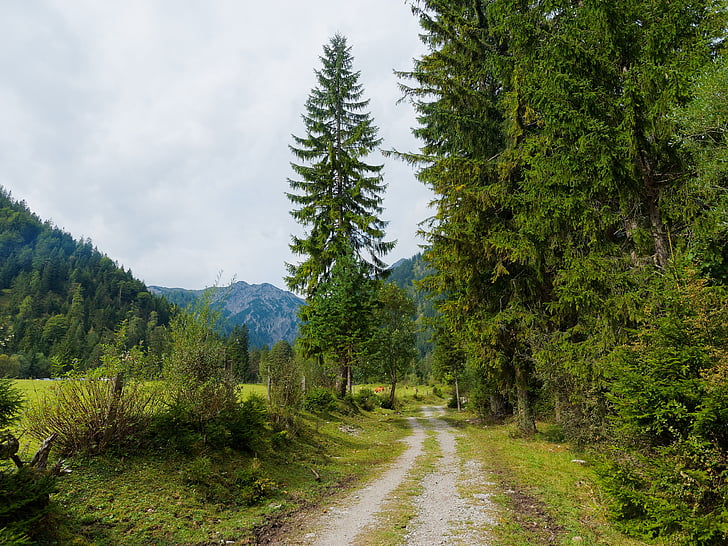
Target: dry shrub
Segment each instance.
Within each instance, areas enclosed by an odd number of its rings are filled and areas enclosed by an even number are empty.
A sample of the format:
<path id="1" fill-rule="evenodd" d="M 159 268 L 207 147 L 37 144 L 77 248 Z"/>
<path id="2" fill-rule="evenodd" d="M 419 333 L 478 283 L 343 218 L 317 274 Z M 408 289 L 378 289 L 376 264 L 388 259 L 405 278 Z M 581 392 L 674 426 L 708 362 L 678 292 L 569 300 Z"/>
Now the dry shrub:
<path id="1" fill-rule="evenodd" d="M 99 377 L 71 378 L 58 381 L 44 398 L 26 412 L 26 430 L 34 438 L 40 440 L 57 433 L 56 446 L 65 455 L 80 453 L 98 454 L 113 446 L 120 446 L 128 442 L 137 434 L 145 430 L 157 402 L 156 389 L 137 381 L 124 384 L 120 374 L 113 379 Z"/>

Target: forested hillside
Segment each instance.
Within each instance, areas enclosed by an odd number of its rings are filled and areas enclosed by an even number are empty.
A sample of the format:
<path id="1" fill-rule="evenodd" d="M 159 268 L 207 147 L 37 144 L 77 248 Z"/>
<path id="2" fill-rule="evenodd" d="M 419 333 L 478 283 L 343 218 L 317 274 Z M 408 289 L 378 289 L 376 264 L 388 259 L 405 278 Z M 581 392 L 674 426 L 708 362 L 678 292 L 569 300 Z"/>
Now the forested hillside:
<path id="1" fill-rule="evenodd" d="M 26 205 L 15 201 L 7 190 L 0 188 L 0 329 L 0 376 L 21 377 L 46 377 L 53 372 L 66 370 L 75 363 L 85 368 L 97 364 L 102 344 L 109 342 L 113 333 L 126 320 L 128 346 L 142 344 L 157 361 L 165 349 L 166 329 L 170 316 L 170 305 L 164 300 L 149 293 L 144 284 L 94 247 L 90 240 L 78 240 L 32 213 Z"/>

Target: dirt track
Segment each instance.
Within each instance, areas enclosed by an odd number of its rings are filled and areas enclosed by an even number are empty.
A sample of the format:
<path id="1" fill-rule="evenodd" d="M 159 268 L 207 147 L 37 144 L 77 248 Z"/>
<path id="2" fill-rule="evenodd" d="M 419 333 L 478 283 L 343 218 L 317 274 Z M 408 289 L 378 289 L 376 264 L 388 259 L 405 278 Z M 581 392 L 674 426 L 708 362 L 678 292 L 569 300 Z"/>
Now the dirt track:
<path id="1" fill-rule="evenodd" d="M 307 520 L 293 532 L 276 536 L 275 544 L 330 546 L 354 545 L 365 541 L 368 528 L 386 526 L 385 516 L 381 512 L 394 491 L 416 467 L 418 458 L 423 452 L 423 446 L 428 430 L 433 430 L 439 444 L 440 458 L 433 471 L 427 474 L 421 482 L 423 492 L 413 500 L 417 516 L 409 522 L 402 544 L 423 546 L 442 544 L 489 545 L 488 529 L 494 524 L 496 509 L 488 497 L 492 484 L 485 480 L 485 474 L 477 462 L 463 460 L 456 451 L 457 432 L 444 421 L 435 417 L 441 410 L 437 408 L 424 408 L 424 419 L 408 418 L 413 431 L 405 440 L 407 447 L 404 453 L 376 480 L 327 507 L 325 512 L 312 519 Z M 468 491 L 462 496 L 460 490 Z"/>

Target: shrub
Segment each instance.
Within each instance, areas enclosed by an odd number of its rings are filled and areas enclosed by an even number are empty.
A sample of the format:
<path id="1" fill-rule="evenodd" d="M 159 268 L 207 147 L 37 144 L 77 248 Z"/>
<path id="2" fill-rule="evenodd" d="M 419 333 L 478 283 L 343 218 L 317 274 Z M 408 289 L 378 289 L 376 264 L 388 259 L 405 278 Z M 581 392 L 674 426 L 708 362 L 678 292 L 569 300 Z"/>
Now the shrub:
<path id="1" fill-rule="evenodd" d="M 57 434 L 55 444 L 63 454 L 83 453 L 98 454 L 112 446 L 121 446 L 130 441 L 147 427 L 157 399 L 154 390 L 138 382 L 123 383 L 120 376 L 111 381 L 98 373 L 94 376 L 86 378 L 77 377 L 61 381 L 54 385 L 50 392 L 26 413 L 26 428 L 31 437 L 42 440 L 53 434 Z"/>
<path id="2" fill-rule="evenodd" d="M 56 490 L 56 476 L 44 471 L 40 471 L 28 465 L 20 468 L 11 470 L 0 469 L 0 529 L 5 528 L 4 534 L 8 536 L 18 536 L 22 538 L 24 534 L 32 538 L 47 530 L 39 523 L 49 510 L 49 495 Z M 3 534 L 0 532 L 0 543 L 6 543 L 1 541 Z"/>
<path id="3" fill-rule="evenodd" d="M 610 355 L 610 401 L 613 411 L 612 454 L 599 473 L 604 489 L 610 494 L 612 515 L 627 533 L 648 538 L 667 536 L 671 544 L 709 545 L 725 544 L 728 539 L 728 434 L 724 425 L 728 414 L 728 312 L 725 287 L 710 286 L 706 281 L 688 275 L 684 278 L 666 276 L 662 280 L 666 283 L 657 300 L 646 308 L 652 313 L 649 324 L 642 327 L 633 343 L 619 348 Z"/>
<path id="4" fill-rule="evenodd" d="M 230 431 L 229 445 L 234 448 L 253 451 L 258 443 L 262 441 L 262 436 L 268 416 L 266 402 L 261 396 L 251 395 L 245 400 L 221 415 L 222 424 Z"/>
<path id="5" fill-rule="evenodd" d="M 164 447 L 170 447 L 189 454 L 200 450 L 205 446 L 218 448 L 229 447 L 240 450 L 254 451 L 262 440 L 268 415 L 266 402 L 261 396 L 252 395 L 246 400 L 239 403 L 233 403 L 202 422 L 200 422 L 198 413 L 186 403 L 177 399 L 170 402 L 161 413 L 155 416 L 150 427 L 150 433 L 154 444 Z"/>
<path id="6" fill-rule="evenodd" d="M 267 369 L 269 381 L 269 395 L 271 406 L 277 408 L 294 409 L 300 407 L 302 391 L 301 386 L 301 373 L 292 348 L 288 342 L 283 340 L 276 343 L 272 348 L 266 359 L 265 365 Z"/>
<path id="7" fill-rule="evenodd" d="M 251 506 L 259 503 L 278 489 L 274 481 L 264 476 L 258 459 L 254 459 L 248 468 L 238 468 L 231 471 L 213 462 L 209 457 L 204 456 L 194 459 L 182 472 L 183 481 L 194 488 L 198 495 L 207 502 L 217 503 L 229 505 L 241 504 L 247 506 Z"/>
<path id="8" fill-rule="evenodd" d="M 373 411 L 375 408 L 383 406 L 382 400 L 369 388 L 363 388 L 358 391 L 354 397 L 354 399 L 357 405 L 366 411 Z"/>
<path id="9" fill-rule="evenodd" d="M 305 402 L 305 409 L 316 412 L 324 412 L 333 410 L 335 406 L 335 397 L 331 391 L 324 387 L 315 387 L 306 393 Z"/>
<path id="10" fill-rule="evenodd" d="M 13 385 L 12 380 L 5 378 L 0 378 L 0 430 L 17 419 L 19 413 L 22 406 L 22 395 Z"/>

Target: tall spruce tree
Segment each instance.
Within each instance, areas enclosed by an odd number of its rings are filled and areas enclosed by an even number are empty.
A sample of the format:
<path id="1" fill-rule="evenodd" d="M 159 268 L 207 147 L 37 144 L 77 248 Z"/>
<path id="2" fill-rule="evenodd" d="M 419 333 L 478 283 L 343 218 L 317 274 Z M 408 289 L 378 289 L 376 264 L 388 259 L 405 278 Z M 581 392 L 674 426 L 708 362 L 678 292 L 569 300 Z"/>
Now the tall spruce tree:
<path id="1" fill-rule="evenodd" d="M 383 241 L 386 223 L 380 219 L 382 196 L 385 186 L 382 179 L 382 165 L 372 165 L 365 162 L 367 156 L 382 143 L 370 114 L 366 111 L 369 101 L 362 99 L 365 90 L 359 82 L 360 72 L 353 70 L 353 58 L 345 37 L 337 33 L 324 48 L 321 69 L 315 71 L 318 84 L 311 92 L 305 105 L 306 113 L 302 116 L 306 131 L 305 137 L 293 136 L 294 144 L 289 147 L 302 164 L 292 163 L 292 168 L 301 179 L 288 179 L 293 191 L 287 196 L 296 207 L 290 214 L 307 229 L 304 237 L 293 236 L 290 247 L 294 254 L 305 257 L 300 264 L 287 264 L 289 274 L 285 280 L 291 289 L 312 297 L 321 282 L 327 279 L 338 258 L 353 251 L 357 260 L 364 264 L 369 274 L 380 274 L 386 266 L 381 259 L 396 243 Z"/>
<path id="2" fill-rule="evenodd" d="M 436 213 L 426 229 L 432 247 L 427 257 L 437 270 L 428 282 L 434 293 L 443 295 L 440 305 L 446 327 L 463 348 L 482 381 L 517 396 L 521 429 L 533 431 L 529 403 L 544 385 L 563 409 L 578 410 L 569 423 L 573 431 L 586 431 L 584 420 L 604 416 L 604 377 L 599 362 L 642 321 L 640 303 L 674 256 L 691 244 L 694 221 L 710 207 L 685 205 L 705 201 L 690 180 L 690 157 L 678 148 L 671 112 L 690 98 L 691 79 L 707 61 L 722 29 L 716 19 L 717 6 L 709 0 L 669 2 L 635 0 L 617 5 L 596 1 L 535 3 L 521 0 L 414 1 L 430 50 L 407 76 L 417 85 L 405 88 L 420 112 L 422 153 L 408 157 L 420 166 L 419 177 L 436 192 Z"/>
<path id="3" fill-rule="evenodd" d="M 385 222 L 380 219 L 382 196 L 385 186 L 381 176 L 382 166 L 365 163 L 366 157 L 382 143 L 370 114 L 366 111 L 369 101 L 363 99 L 363 87 L 359 82 L 360 73 L 352 69 L 353 59 L 345 38 L 337 33 L 324 48 L 321 70 L 315 71 L 319 85 L 313 89 L 306 103 L 306 113 L 302 116 L 306 130 L 306 137 L 293 136 L 292 152 L 303 164 L 292 163 L 293 170 L 300 176 L 299 180 L 288 179 L 293 192 L 286 194 L 296 207 L 290 214 L 307 229 L 304 237 L 292 236 L 291 251 L 306 258 L 299 264 L 287 264 L 289 274 L 286 279 L 289 288 L 307 295 L 307 304 L 301 308 L 300 315 L 305 324 L 301 330 L 303 347 L 320 358 L 333 361 L 339 373 L 339 392 L 343 395 L 351 386 L 351 372 L 372 317 L 365 293 L 372 291 L 374 279 L 383 273 L 385 265 L 381 258 L 394 247 L 395 242 L 384 242 Z"/>
<path id="4" fill-rule="evenodd" d="M 725 277 L 725 173 L 721 118 L 720 62 L 710 65 L 726 37 L 724 2 L 705 0 L 631 0 L 616 4 L 598 0 L 535 2 L 523 0 L 415 1 L 430 50 L 408 75 L 417 85 L 406 89 L 420 111 L 422 153 L 407 156 L 420 166 L 419 177 L 436 191 L 436 214 L 426 228 L 432 247 L 427 257 L 437 270 L 427 283 L 441 298 L 444 327 L 463 351 L 480 384 L 517 397 L 519 414 L 534 395 L 554 404 L 554 415 L 572 440 L 613 442 L 614 461 L 608 490 L 616 496 L 615 513 L 629 531 L 646 536 L 673 534 L 673 543 L 723 544 L 728 536 L 719 513 L 725 506 L 725 437 L 712 427 L 726 412 L 726 381 L 723 337 L 713 333 L 726 325 L 718 316 L 726 304 L 723 288 L 709 285 Z M 712 278 L 696 278 L 691 260 Z M 695 78 L 708 67 L 707 73 L 695 88 Z M 518 415 L 522 430 L 529 415 Z"/>

